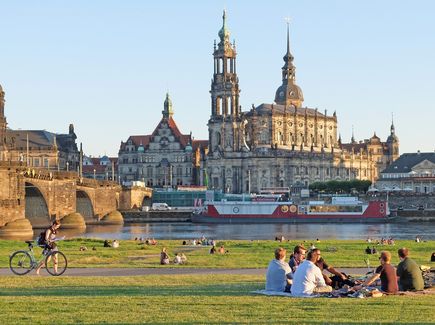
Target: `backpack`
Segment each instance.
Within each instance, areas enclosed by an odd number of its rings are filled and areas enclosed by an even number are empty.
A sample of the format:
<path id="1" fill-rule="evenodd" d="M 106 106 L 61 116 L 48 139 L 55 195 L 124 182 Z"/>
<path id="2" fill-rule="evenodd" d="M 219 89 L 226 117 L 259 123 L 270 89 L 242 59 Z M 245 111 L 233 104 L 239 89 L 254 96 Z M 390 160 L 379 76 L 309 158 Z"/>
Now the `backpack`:
<path id="1" fill-rule="evenodd" d="M 46 231 L 42 231 L 37 239 L 37 244 L 38 246 L 42 246 L 46 245 L 46 241 L 45 237 L 46 235 Z"/>

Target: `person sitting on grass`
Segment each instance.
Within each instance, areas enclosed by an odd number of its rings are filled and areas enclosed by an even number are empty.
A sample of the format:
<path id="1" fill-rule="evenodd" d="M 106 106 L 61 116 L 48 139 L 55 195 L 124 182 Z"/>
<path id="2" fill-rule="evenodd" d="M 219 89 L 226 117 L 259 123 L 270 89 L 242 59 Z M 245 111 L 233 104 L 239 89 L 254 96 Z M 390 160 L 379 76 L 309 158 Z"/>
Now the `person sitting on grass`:
<path id="1" fill-rule="evenodd" d="M 326 284 L 319 268 L 314 264 L 321 258 L 321 254 L 320 249 L 316 248 L 309 251 L 306 260 L 298 267 L 296 271 L 293 275 L 293 283 L 291 287 L 291 291 L 292 295 L 301 297 L 305 297 L 310 296 L 314 294 L 331 292 L 333 287 L 326 285 Z"/>
<path id="2" fill-rule="evenodd" d="M 337 270 L 333 267 L 330 265 L 328 265 L 324 260 L 322 256 L 315 264 L 318 266 L 321 271 L 324 278 L 326 284 L 333 287 L 334 288 L 340 288 L 344 285 L 354 286 L 355 284 L 354 282 L 349 280 L 346 274 L 343 273 Z M 329 272 L 335 276 L 330 277 L 322 272 L 326 270 Z"/>
<path id="3" fill-rule="evenodd" d="M 224 247 L 222 244 L 218 250 L 219 255 L 220 254 L 224 254 L 229 252 L 227 249 L 226 251 Z"/>
<path id="4" fill-rule="evenodd" d="M 290 266 L 285 262 L 286 256 L 286 249 L 280 247 L 275 250 L 275 258 L 269 263 L 268 268 L 266 274 L 266 291 L 290 292 L 292 273 Z"/>
<path id="5" fill-rule="evenodd" d="M 292 271 L 292 273 L 295 273 L 298 266 L 302 263 L 305 258 L 306 250 L 302 245 L 298 245 L 294 247 L 294 249 L 293 254 L 290 256 L 289 265 L 291 267 Z"/>
<path id="6" fill-rule="evenodd" d="M 182 262 L 181 257 L 179 253 L 177 253 L 174 259 L 173 263 L 176 264 L 182 264 Z"/>
<path id="7" fill-rule="evenodd" d="M 160 264 L 162 265 L 166 265 L 170 263 L 170 258 L 166 251 L 166 247 L 163 247 L 160 255 Z"/>
<path id="8" fill-rule="evenodd" d="M 217 251 L 215 246 L 211 246 L 213 247 L 210 249 L 210 254 L 215 254 L 216 252 Z"/>
<path id="9" fill-rule="evenodd" d="M 398 265 L 396 274 L 399 279 L 399 287 L 401 291 L 408 291 L 412 290 L 419 291 L 424 289 L 424 282 L 421 271 L 419 267 L 415 261 L 408 257 L 410 251 L 406 248 L 401 248 L 398 250 L 398 254 L 401 261 Z"/>
<path id="10" fill-rule="evenodd" d="M 394 267 L 390 264 L 391 260 L 391 253 L 387 251 L 382 251 L 379 258 L 381 265 L 375 270 L 375 274 L 367 280 L 361 285 L 354 286 L 354 289 L 358 290 L 366 286 L 370 286 L 377 280 L 380 278 L 381 282 L 381 291 L 386 292 L 384 293 L 394 294 L 398 292 L 398 284 L 397 280 L 396 271 Z"/>

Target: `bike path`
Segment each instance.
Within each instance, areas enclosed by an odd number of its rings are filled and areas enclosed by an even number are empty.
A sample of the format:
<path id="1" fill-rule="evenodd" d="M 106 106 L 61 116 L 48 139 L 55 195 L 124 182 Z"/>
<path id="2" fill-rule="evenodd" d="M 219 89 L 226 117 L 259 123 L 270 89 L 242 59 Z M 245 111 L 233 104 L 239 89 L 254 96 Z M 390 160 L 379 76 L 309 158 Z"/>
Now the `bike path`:
<path id="1" fill-rule="evenodd" d="M 135 276 L 158 275 L 212 275 L 216 274 L 243 275 L 266 275 L 266 268 L 255 269 L 245 268 L 240 269 L 216 268 L 197 268 L 171 267 L 151 268 L 68 268 L 62 276 L 102 276 L 106 277 L 111 276 Z M 350 275 L 363 275 L 368 272 L 368 268 L 338 268 L 340 271 Z M 9 268 L 0 268 L 0 276 L 10 276 L 14 275 Z M 51 276 L 43 269 L 41 269 L 41 276 Z M 35 271 L 31 271 L 27 276 L 36 276 Z"/>

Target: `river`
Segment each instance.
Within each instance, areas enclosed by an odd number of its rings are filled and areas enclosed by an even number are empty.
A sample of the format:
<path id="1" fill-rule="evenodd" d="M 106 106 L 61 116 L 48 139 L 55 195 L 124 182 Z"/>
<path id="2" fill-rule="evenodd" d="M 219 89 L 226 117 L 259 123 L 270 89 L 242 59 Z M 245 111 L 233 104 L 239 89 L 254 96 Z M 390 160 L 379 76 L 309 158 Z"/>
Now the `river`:
<path id="1" fill-rule="evenodd" d="M 85 233 L 72 230 L 60 231 L 60 236 L 65 235 L 67 239 L 79 237 L 86 238 L 114 239 L 123 240 L 139 238 L 174 239 L 187 240 L 202 237 L 224 240 L 236 239 L 251 240 L 265 240 L 283 236 L 287 239 L 365 239 L 369 237 L 376 239 L 383 237 L 391 237 L 395 239 L 414 239 L 418 236 L 425 240 L 435 240 L 435 223 L 428 222 L 414 223 L 365 224 L 264 224 L 196 224 L 185 222 L 178 223 L 153 223 L 129 224 L 122 226 L 88 226 Z"/>

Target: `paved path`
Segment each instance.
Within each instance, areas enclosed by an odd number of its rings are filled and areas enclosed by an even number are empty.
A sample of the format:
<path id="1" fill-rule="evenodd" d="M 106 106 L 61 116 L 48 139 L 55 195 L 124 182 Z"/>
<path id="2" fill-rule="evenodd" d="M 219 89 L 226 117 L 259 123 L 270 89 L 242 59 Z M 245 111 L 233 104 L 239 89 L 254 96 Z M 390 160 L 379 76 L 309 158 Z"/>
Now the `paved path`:
<path id="1" fill-rule="evenodd" d="M 235 275 L 266 275 L 266 269 L 221 269 L 215 268 L 211 269 L 203 268 L 187 268 L 181 267 L 179 268 L 169 267 L 167 268 L 68 268 L 66 272 L 62 276 L 129 276 L 156 275 L 180 275 L 184 274 L 193 275 L 228 274 Z M 360 275 L 367 273 L 367 268 L 339 268 L 339 270 L 347 274 Z M 14 275 L 8 268 L 0 268 L 0 276 L 9 276 Z M 41 276 L 48 276 L 48 274 L 45 270 L 41 270 Z M 30 276 L 36 276 L 35 271 L 33 271 L 28 274 Z"/>

